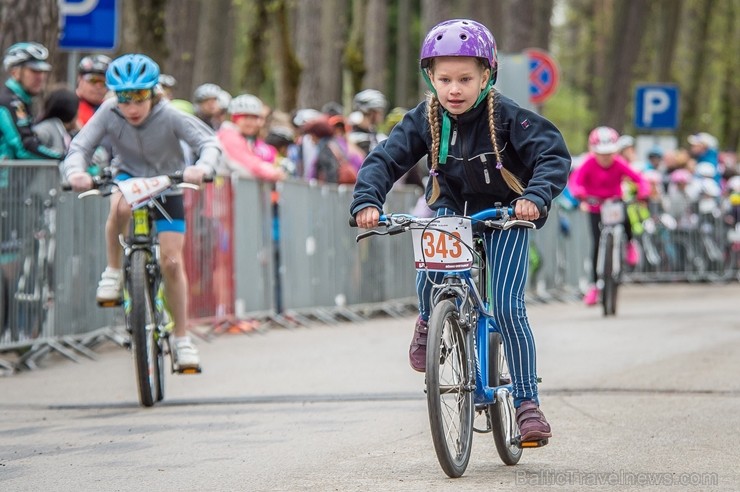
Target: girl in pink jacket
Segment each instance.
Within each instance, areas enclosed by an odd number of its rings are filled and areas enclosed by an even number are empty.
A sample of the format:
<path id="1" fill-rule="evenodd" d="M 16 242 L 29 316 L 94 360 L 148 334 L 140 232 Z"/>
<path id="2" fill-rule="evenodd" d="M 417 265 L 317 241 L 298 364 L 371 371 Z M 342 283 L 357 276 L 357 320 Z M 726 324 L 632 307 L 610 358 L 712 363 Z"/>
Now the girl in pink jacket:
<path id="1" fill-rule="evenodd" d="M 228 168 L 238 176 L 251 177 L 267 181 L 279 181 L 285 179 L 286 175 L 276 163 L 277 150 L 258 137 L 264 125 L 264 107 L 261 101 L 255 96 L 248 94 L 244 94 L 234 98 L 229 105 L 229 111 L 232 121 L 223 123 L 216 134 L 223 148 Z"/>
<path id="2" fill-rule="evenodd" d="M 650 193 L 650 185 L 639 173 L 631 168 L 626 160 L 617 154 L 619 134 L 614 129 L 607 127 L 598 127 L 589 134 L 589 154 L 580 167 L 571 174 L 569 186 L 573 195 L 582 201 L 581 208 L 589 213 L 593 241 L 592 260 L 592 286 L 587 292 L 584 298 L 585 305 L 593 305 L 598 302 L 599 292 L 596 286 L 596 268 L 601 228 L 600 204 L 609 199 L 622 199 L 622 182 L 625 177 L 632 180 L 638 188 L 637 195 L 638 200 L 646 200 Z M 636 265 L 639 259 L 639 253 L 633 240 L 629 220 L 625 220 L 624 226 L 628 241 L 626 259 L 627 263 L 632 266 Z"/>

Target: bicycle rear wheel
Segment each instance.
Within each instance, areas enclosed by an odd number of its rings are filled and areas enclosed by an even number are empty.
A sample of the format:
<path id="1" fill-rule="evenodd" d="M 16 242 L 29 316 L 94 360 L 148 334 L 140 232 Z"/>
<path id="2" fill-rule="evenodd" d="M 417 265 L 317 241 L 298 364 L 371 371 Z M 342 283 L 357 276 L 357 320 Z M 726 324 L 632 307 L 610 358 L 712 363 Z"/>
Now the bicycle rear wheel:
<path id="1" fill-rule="evenodd" d="M 470 375 L 472 374 L 468 350 L 473 350 L 468 334 L 461 325 L 456 304 L 451 300 L 443 300 L 434 308 L 428 326 L 428 333 L 426 367 L 426 388 L 429 418 L 432 438 L 439 463 L 447 475 L 452 478 L 460 477 L 467 467 L 471 453 L 474 415 L 473 391 Z"/>
<path id="2" fill-rule="evenodd" d="M 132 336 L 132 348 L 134 357 L 140 401 L 143 406 L 152 406 L 159 398 L 163 391 L 161 387 L 162 363 L 162 354 L 157 339 L 157 333 L 155 317 L 155 309 L 147 270 L 147 266 L 149 253 L 143 250 L 136 250 L 131 253 L 129 268 L 129 282 L 128 289 L 130 300 L 130 309 L 126 319 Z"/>
<path id="3" fill-rule="evenodd" d="M 518 428 L 516 422 L 513 395 L 507 391 L 506 397 L 502 398 L 497 394 L 494 404 L 488 406 L 489 421 L 495 445 L 499 456 L 506 465 L 514 465 L 518 463 L 522 454 L 522 449 L 516 445 L 515 438 L 518 434 Z M 504 351 L 501 336 L 497 331 L 489 335 L 489 384 L 493 387 L 506 384 L 511 381 L 509 370 Z"/>
<path id="4" fill-rule="evenodd" d="M 614 263 L 615 243 L 613 234 L 607 234 L 605 238 L 604 251 L 605 250 L 603 272 L 603 280 L 604 284 L 602 294 L 602 300 L 604 316 L 614 315 L 616 310 L 618 283 L 614 270 L 615 266 Z M 621 255 L 621 251 L 616 253 Z"/>

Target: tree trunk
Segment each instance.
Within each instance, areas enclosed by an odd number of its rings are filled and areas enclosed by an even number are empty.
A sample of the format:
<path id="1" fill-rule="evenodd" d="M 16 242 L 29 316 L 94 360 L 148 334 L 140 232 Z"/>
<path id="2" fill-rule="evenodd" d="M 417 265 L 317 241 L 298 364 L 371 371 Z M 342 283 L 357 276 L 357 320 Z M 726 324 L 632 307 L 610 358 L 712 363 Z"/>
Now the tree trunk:
<path id="1" fill-rule="evenodd" d="M 411 81 L 416 81 L 415 75 L 419 72 L 416 63 L 417 56 L 411 54 L 411 39 L 409 26 L 411 25 L 411 4 L 410 0 L 399 0 L 395 44 L 396 48 L 395 71 L 394 98 L 396 106 L 410 108 L 416 105 L 416 96 L 415 91 L 412 99 L 410 92 L 413 86 Z"/>
<path id="2" fill-rule="evenodd" d="M 658 5 L 659 15 L 656 16 L 658 24 L 659 35 L 655 52 L 657 69 L 654 80 L 658 82 L 670 82 L 675 80 L 671 74 L 671 70 L 674 58 L 684 0 L 661 0 Z"/>
<path id="3" fill-rule="evenodd" d="M 297 13 L 296 50 L 302 69 L 298 97 L 298 107 L 303 108 L 320 108 L 321 93 L 319 87 L 320 83 L 321 53 L 320 37 L 316 32 L 316 20 L 321 11 L 322 5 L 321 0 L 303 0 L 298 3 Z"/>
<path id="4" fill-rule="evenodd" d="M 553 0 L 513 0 L 509 11 L 513 13 L 509 17 L 511 23 L 509 27 L 511 36 L 507 48 L 507 52 L 518 53 L 530 47 L 537 47 L 545 50 L 549 49 L 550 23 L 550 18 L 552 14 Z"/>
<path id="5" fill-rule="evenodd" d="M 389 33 L 387 0 L 368 0 L 365 29 L 364 56 L 366 69 L 362 89 L 369 88 L 379 90 L 385 94 L 387 90 L 387 65 L 388 37 Z"/>
<path id="6" fill-rule="evenodd" d="M 698 118 L 700 104 L 706 104 L 703 97 L 700 93 L 700 89 L 703 76 L 706 72 L 709 61 L 709 40 L 708 35 L 712 11 L 715 6 L 715 0 L 700 0 L 696 5 L 696 9 L 690 13 L 697 23 L 691 37 L 692 55 L 684 99 L 684 109 L 681 120 L 682 124 L 682 138 L 691 133 L 705 130 Z"/>
<path id="7" fill-rule="evenodd" d="M 267 0 L 257 0 L 243 4 L 241 14 L 245 22 L 241 23 L 241 31 L 237 38 L 245 40 L 240 51 L 245 54 L 243 61 L 239 66 L 237 82 L 235 91 L 239 93 L 248 93 L 259 96 L 267 77 L 267 70 L 265 66 L 268 51 L 267 42 L 267 31 L 269 24 Z"/>
<path id="8" fill-rule="evenodd" d="M 630 101 L 633 80 L 632 73 L 640 52 L 642 36 L 644 32 L 644 19 L 648 16 L 649 6 L 648 0 L 625 0 L 617 3 L 617 8 L 611 37 L 606 76 L 598 115 L 599 124 L 610 126 L 621 132 L 624 126 Z"/>
<path id="9" fill-rule="evenodd" d="M 175 97 L 190 100 L 195 88 L 193 67 L 194 68 L 201 7 L 201 0 L 179 0 L 169 2 L 166 11 L 166 36 L 169 56 L 161 68 L 164 72 L 173 75 L 177 82 L 173 92 Z"/>
<path id="10" fill-rule="evenodd" d="M 199 27 L 195 36 L 197 41 L 193 66 L 193 87 L 206 83 L 215 83 L 222 87 L 227 88 L 231 85 L 231 65 L 228 70 L 224 70 L 227 48 L 229 42 L 228 35 L 228 25 L 235 16 L 231 9 L 231 0 L 210 0 L 207 4 L 203 2 L 198 23 Z"/>
<path id="11" fill-rule="evenodd" d="M 364 0 L 352 0 L 352 19 L 349 32 L 347 45 L 345 47 L 343 58 L 344 71 L 343 78 L 345 85 L 345 92 L 344 96 L 345 106 L 350 106 L 353 95 L 361 90 L 362 84 L 366 69 L 364 58 L 365 20 L 366 10 L 366 4 Z"/>
<path id="12" fill-rule="evenodd" d="M 342 73 L 341 58 L 344 50 L 347 30 L 347 3 L 343 0 L 325 0 L 322 6 L 320 35 L 321 41 L 321 66 L 319 75 L 320 83 L 320 104 L 322 105 L 327 102 L 342 102 Z"/>
<path id="13" fill-rule="evenodd" d="M 273 4 L 275 9 L 272 20 L 273 44 L 273 51 L 277 62 L 275 72 L 275 105 L 276 109 L 287 112 L 296 109 L 299 83 L 301 76 L 301 67 L 294 52 L 291 34 L 294 32 L 289 21 L 291 14 L 285 0 L 278 0 Z"/>

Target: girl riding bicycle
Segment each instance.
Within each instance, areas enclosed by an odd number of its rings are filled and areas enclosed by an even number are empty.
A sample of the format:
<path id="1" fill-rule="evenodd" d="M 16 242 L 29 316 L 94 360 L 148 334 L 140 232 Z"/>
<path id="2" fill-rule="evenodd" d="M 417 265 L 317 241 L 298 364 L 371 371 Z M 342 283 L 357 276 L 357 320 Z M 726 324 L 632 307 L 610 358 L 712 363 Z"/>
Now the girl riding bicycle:
<path id="1" fill-rule="evenodd" d="M 599 298 L 599 291 L 596 286 L 598 253 L 601 230 L 601 204 L 608 199 L 622 199 L 622 182 L 625 177 L 634 182 L 637 187 L 637 200 L 646 200 L 650 194 L 650 185 L 638 172 L 631 168 L 628 162 L 616 153 L 619 151 L 619 133 L 611 128 L 602 126 L 594 129 L 589 135 L 589 154 L 578 169 L 571 174 L 570 188 L 574 196 L 583 201 L 582 208 L 589 213 L 592 236 L 592 265 L 591 278 L 593 283 L 584 297 L 584 304 L 595 305 Z M 639 259 L 639 254 L 633 241 L 630 222 L 627 218 L 624 223 L 625 233 L 628 239 L 626 259 L 628 264 L 632 266 L 636 265 Z"/>
<path id="2" fill-rule="evenodd" d="M 570 156 L 560 132 L 546 119 L 521 107 L 493 89 L 497 72 L 496 44 L 491 32 L 484 26 L 472 20 L 457 19 L 442 22 L 428 32 L 421 50 L 421 71 L 431 93 L 393 129 L 388 139 L 382 142 L 367 156 L 359 173 L 350 210 L 360 228 L 377 227 L 384 201 L 394 182 L 401 178 L 422 157 L 429 155 L 430 178 L 426 192 L 428 203 L 437 215 L 472 213 L 491 207 L 497 202 L 513 204 L 517 218 L 534 221 L 539 228 L 546 220 L 540 214 L 565 187 L 570 166 Z M 490 261 L 493 285 L 496 292 L 495 320 L 503 332 L 506 354 L 512 374 L 514 399 L 523 442 L 551 437 L 551 429 L 539 407 L 534 339 L 527 319 L 524 295 L 527 274 L 529 237 L 527 229 L 513 228 L 506 231 L 485 232 L 486 253 Z M 409 353 L 410 364 L 414 370 L 424 373 L 432 281 L 424 271 L 416 275 L 419 312 Z"/>
<path id="3" fill-rule="evenodd" d="M 150 177 L 183 171 L 184 181 L 200 185 L 205 176 L 212 175 L 220 157 L 221 151 L 213 131 L 198 119 L 174 108 L 155 91 L 159 74 L 159 67 L 151 58 L 140 54 L 126 54 L 113 61 L 106 72 L 106 85 L 117 95 L 103 103 L 90 120 L 72 141 L 68 155 L 62 164 L 62 173 L 75 191 L 83 191 L 93 188 L 92 176 L 85 172 L 96 148 L 106 135 L 111 141 L 114 153 L 113 167 L 118 181 L 136 177 Z M 156 223 L 160 244 L 162 270 L 165 281 L 165 297 L 174 321 L 175 359 L 180 369 L 199 368 L 199 354 L 187 334 L 187 297 L 188 287 L 183 258 L 185 228 L 183 199 L 181 194 L 172 194 L 162 201 L 163 207 L 172 218 L 171 222 L 162 217 Z M 99 303 L 115 302 L 122 298 L 122 252 L 118 237 L 127 231 L 132 210 L 118 192 L 110 197 L 110 213 L 106 222 L 107 265 L 97 289 L 96 297 Z M 185 157 L 180 141 L 185 141 L 199 157 L 194 165 L 185 167 Z"/>

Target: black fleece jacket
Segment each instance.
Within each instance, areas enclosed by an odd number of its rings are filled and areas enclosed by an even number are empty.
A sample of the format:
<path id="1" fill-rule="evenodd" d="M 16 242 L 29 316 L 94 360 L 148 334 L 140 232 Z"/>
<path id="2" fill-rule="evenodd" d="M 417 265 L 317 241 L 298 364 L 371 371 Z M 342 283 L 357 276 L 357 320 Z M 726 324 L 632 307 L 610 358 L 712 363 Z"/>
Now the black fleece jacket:
<path id="1" fill-rule="evenodd" d="M 466 212 L 470 214 L 492 207 L 495 203 L 510 204 L 518 198 L 526 198 L 541 208 L 550 207 L 553 200 L 566 186 L 571 163 L 571 158 L 562 135 L 552 123 L 540 115 L 520 107 L 509 98 L 496 93 L 495 114 L 496 135 L 503 166 L 517 176 L 524 185 L 524 194 L 520 195 L 509 189 L 498 169 L 489 134 L 488 115 L 485 102 L 452 120 L 452 124 L 447 163 L 438 165 L 440 196 L 430 207 L 434 210 L 445 207 L 460 213 Z M 399 179 L 423 156 L 431 153 L 431 138 L 427 117 L 427 103 L 423 102 L 406 114 L 401 122 L 395 126 L 388 138 L 382 142 L 366 157 L 358 174 L 350 210 L 353 217 L 359 210 L 372 205 L 381 210 L 393 183 Z M 539 228 L 545 223 L 546 217 L 535 222 Z M 431 178 L 426 189 L 427 198 L 431 193 Z"/>

